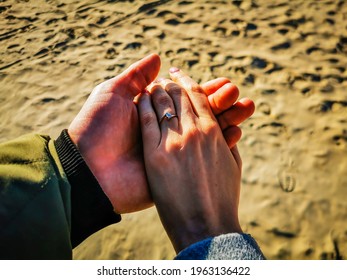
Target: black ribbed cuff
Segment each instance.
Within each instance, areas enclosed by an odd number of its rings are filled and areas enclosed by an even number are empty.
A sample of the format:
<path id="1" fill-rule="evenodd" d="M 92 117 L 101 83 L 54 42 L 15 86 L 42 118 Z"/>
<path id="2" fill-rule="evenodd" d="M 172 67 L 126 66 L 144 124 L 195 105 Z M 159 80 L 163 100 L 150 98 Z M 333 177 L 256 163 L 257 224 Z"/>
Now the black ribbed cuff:
<path id="1" fill-rule="evenodd" d="M 69 182 L 71 186 L 71 242 L 73 247 L 75 247 L 88 237 L 99 230 L 111 224 L 119 222 L 122 217 L 113 211 L 113 207 L 107 196 L 105 194 L 76 147 L 69 136 L 67 131 L 65 128 L 54 143 L 60 160 Z"/>

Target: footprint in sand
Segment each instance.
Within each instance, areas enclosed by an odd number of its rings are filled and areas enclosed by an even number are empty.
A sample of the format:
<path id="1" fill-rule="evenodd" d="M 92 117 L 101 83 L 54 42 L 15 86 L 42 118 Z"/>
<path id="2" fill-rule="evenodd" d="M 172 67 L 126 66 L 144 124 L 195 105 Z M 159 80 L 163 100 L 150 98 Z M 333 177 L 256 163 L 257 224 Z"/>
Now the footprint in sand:
<path id="1" fill-rule="evenodd" d="M 283 168 L 280 168 L 277 175 L 280 187 L 285 192 L 293 192 L 296 186 L 296 180 L 294 174 L 294 172 L 290 171 L 291 170 L 285 167 L 281 167 Z"/>
<path id="2" fill-rule="evenodd" d="M 266 103 L 267 102 L 264 102 L 260 103 L 257 107 L 259 112 L 261 112 L 265 115 L 270 115 L 271 113 L 271 108 L 270 104 Z"/>

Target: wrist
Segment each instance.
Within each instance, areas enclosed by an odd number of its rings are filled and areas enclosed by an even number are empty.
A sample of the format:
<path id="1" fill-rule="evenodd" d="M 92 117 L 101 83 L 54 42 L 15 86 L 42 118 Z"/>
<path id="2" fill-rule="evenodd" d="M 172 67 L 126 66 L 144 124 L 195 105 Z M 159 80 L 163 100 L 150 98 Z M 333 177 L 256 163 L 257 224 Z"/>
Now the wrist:
<path id="1" fill-rule="evenodd" d="M 176 226 L 177 230 L 172 230 L 169 234 L 170 239 L 177 254 L 178 253 L 191 245 L 206 239 L 215 237 L 221 235 L 231 233 L 237 233 L 242 234 L 243 232 L 238 220 L 231 223 L 212 226 L 212 223 L 208 223 L 206 222 L 202 224 L 198 225 L 197 224 L 187 227 L 181 226 L 177 227 Z"/>

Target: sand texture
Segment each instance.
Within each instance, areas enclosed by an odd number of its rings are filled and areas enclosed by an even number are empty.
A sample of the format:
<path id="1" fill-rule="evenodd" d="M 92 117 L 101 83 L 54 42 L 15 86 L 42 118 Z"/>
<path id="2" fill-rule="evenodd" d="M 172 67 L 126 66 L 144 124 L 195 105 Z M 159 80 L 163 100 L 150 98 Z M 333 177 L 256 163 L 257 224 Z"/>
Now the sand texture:
<path id="1" fill-rule="evenodd" d="M 240 87 L 241 98 L 247 96 L 255 101 L 257 109 L 253 117 L 242 125 L 243 135 L 239 148 L 244 161 L 240 214 L 243 229 L 254 236 L 269 259 L 332 259 L 347 258 L 347 5 L 347 1 L 281 0 L 205 1 L 134 1 L 10 0 L 1 0 L 0 5 L 0 141 L 8 140 L 29 132 L 41 132 L 56 137 L 62 129 L 67 127 L 82 106 L 94 86 L 120 72 L 133 62 L 152 52 L 158 52 L 162 59 L 162 76 L 166 76 L 170 66 L 180 67 L 200 82 L 221 76 L 228 77 Z M 172 259 L 175 254 L 153 208 L 142 212 L 123 216 L 123 221 L 96 233 L 74 250 L 74 259 Z"/>

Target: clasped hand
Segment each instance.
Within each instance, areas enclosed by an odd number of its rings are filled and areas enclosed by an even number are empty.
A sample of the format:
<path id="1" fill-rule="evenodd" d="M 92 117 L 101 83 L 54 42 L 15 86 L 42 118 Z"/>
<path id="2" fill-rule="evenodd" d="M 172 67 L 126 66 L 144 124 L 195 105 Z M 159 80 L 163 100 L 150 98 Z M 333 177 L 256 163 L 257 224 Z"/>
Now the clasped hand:
<path id="1" fill-rule="evenodd" d="M 254 103 L 248 99 L 238 100 L 238 88 L 225 78 L 219 78 L 208 82 L 200 86 L 180 70 L 173 68 L 170 73 L 171 80 L 165 79 L 152 83 L 157 77 L 160 67 L 160 59 L 158 55 L 152 54 L 133 64 L 125 71 L 114 78 L 104 82 L 95 88 L 78 114 L 69 127 L 68 132 L 117 213 L 127 213 L 144 209 L 153 205 L 154 201 L 164 225 L 176 249 L 180 250 L 191 243 L 204 237 L 227 232 L 241 232 L 237 216 L 241 171 L 241 161 L 235 145 L 241 136 L 241 131 L 237 126 L 254 112 Z M 178 116 L 160 121 L 166 112 Z M 187 230 L 184 235 L 175 233 L 179 228 Z M 138 96 L 136 105 L 133 99 Z M 206 222 L 211 223 L 207 228 Z"/>

